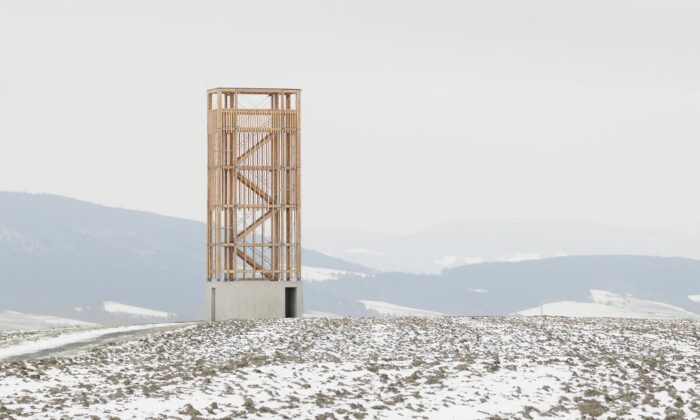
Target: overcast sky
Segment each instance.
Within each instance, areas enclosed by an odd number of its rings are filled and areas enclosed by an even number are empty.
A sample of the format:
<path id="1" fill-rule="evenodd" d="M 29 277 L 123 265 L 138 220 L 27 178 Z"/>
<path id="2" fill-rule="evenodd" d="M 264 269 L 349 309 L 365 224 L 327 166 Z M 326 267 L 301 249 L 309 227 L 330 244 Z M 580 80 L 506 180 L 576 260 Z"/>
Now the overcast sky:
<path id="1" fill-rule="evenodd" d="M 204 220 L 206 201 L 206 145 L 205 90 L 218 86 L 302 88 L 302 148 L 303 220 L 306 227 L 343 228 L 404 232 L 458 219 L 517 219 L 568 220 L 646 226 L 699 226 L 700 216 L 700 1 L 432 1 L 272 2 L 230 1 L 111 1 L 2 1 L 0 14 L 0 190 L 56 193 L 103 204 Z"/>

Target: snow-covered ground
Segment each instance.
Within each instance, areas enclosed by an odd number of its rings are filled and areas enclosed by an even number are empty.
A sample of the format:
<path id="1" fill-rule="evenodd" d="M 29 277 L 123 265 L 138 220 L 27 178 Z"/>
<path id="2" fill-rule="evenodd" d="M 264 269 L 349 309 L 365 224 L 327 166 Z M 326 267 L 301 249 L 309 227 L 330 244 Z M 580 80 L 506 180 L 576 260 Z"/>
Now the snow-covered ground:
<path id="1" fill-rule="evenodd" d="M 139 318 L 169 318 L 175 316 L 174 314 L 163 311 L 125 304 L 111 301 L 105 301 L 103 304 L 103 311 L 113 314 L 126 315 Z"/>
<path id="2" fill-rule="evenodd" d="M 689 295 L 688 297 L 691 301 L 698 302 L 700 303 L 700 294 L 696 295 Z"/>
<path id="3" fill-rule="evenodd" d="M 0 313 L 0 331 L 17 330 L 35 330 L 69 326 L 92 326 L 96 324 L 83 321 L 52 316 L 30 314 L 13 311 L 4 311 Z"/>
<path id="4" fill-rule="evenodd" d="M 597 290 L 591 290 L 591 302 L 582 302 L 566 301 L 547 303 L 543 305 L 517 312 L 518 315 L 531 316 L 547 315 L 552 316 L 587 317 L 606 317 L 629 318 L 658 319 L 689 319 L 700 320 L 700 315 L 693 313 L 681 308 L 665 303 L 640 299 L 629 296 L 624 296 L 607 291 Z"/>
<path id="5" fill-rule="evenodd" d="M 700 323 L 692 321 L 494 317 L 470 318 L 448 317 L 399 318 L 357 318 L 219 322 L 150 334 L 119 344 L 105 345 L 68 357 L 53 357 L 0 364 L 0 417 L 85 418 L 91 416 L 129 418 L 373 418 L 595 418 L 698 418 L 700 414 Z"/>
<path id="6" fill-rule="evenodd" d="M 363 300 L 359 300 L 365 307 L 368 310 L 374 311 L 382 315 L 397 316 L 439 316 L 444 314 L 438 312 L 402 306 L 380 301 Z"/>

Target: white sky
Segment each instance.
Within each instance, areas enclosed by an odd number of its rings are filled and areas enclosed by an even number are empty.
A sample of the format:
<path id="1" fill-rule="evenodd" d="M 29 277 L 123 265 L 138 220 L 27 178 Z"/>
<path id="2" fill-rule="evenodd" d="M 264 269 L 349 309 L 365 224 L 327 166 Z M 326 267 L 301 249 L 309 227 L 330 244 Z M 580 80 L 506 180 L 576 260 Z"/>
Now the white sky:
<path id="1" fill-rule="evenodd" d="M 457 219 L 550 219 L 653 226 L 699 225 L 700 221 L 700 7 L 699 1 L 508 1 L 480 1 L 224 2 L 128 1 L 2 1 L 0 15 L 0 189 L 61 194 L 95 202 L 202 220 L 205 215 L 205 90 L 217 86 L 260 86 L 301 88 L 303 116 L 303 214 L 305 227 L 347 228 L 403 232 Z"/>

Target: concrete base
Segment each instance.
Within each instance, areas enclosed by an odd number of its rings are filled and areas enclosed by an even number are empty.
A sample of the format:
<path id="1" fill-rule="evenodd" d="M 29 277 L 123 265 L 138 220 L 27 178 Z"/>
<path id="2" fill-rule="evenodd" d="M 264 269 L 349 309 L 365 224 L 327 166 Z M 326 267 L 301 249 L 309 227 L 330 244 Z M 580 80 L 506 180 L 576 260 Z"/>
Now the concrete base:
<path id="1" fill-rule="evenodd" d="M 302 283 L 298 281 L 282 281 L 250 280 L 251 281 L 206 282 L 206 316 L 208 321 L 217 321 L 231 319 L 262 319 L 295 318 L 302 316 Z"/>

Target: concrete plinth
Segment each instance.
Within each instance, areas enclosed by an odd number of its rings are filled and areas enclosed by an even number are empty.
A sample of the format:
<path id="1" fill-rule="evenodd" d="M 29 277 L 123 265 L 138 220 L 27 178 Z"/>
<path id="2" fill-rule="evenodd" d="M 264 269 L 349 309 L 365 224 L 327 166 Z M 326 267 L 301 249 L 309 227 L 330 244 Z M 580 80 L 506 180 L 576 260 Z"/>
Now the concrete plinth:
<path id="1" fill-rule="evenodd" d="M 247 280 L 245 281 L 217 282 L 206 282 L 206 315 L 208 321 L 217 321 L 231 319 L 262 319 L 293 318 L 302 317 L 302 283 L 298 281 L 285 281 Z"/>

